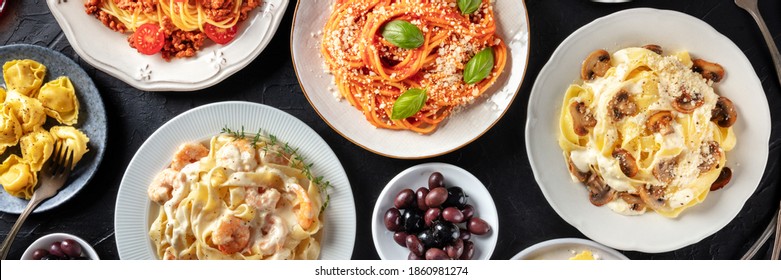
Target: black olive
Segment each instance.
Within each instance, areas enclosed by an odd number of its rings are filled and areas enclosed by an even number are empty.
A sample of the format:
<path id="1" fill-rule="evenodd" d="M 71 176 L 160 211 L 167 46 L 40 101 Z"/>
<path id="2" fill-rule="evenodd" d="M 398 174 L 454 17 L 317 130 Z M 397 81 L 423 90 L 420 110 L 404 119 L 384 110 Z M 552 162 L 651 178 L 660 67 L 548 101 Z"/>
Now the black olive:
<path id="1" fill-rule="evenodd" d="M 447 188 L 447 193 L 448 193 L 446 201 L 443 204 L 444 207 L 456 207 L 459 209 L 463 209 L 467 203 L 467 197 L 462 188 L 455 186 L 453 187 Z"/>
<path id="2" fill-rule="evenodd" d="M 426 229 L 421 232 L 417 235 L 419 240 L 424 246 L 425 248 L 440 247 L 443 245 L 439 243 L 435 239 L 434 237 L 431 229 Z"/>
<path id="3" fill-rule="evenodd" d="M 407 233 L 417 233 L 421 231 L 424 227 L 425 223 L 422 211 L 421 211 L 416 208 L 411 208 L 404 211 L 403 220 L 404 228 Z"/>
<path id="4" fill-rule="evenodd" d="M 433 229 L 432 233 L 437 242 L 444 245 L 449 244 L 460 236 L 460 231 L 459 227 L 455 224 L 450 222 L 438 220 L 433 223 L 432 229 Z"/>

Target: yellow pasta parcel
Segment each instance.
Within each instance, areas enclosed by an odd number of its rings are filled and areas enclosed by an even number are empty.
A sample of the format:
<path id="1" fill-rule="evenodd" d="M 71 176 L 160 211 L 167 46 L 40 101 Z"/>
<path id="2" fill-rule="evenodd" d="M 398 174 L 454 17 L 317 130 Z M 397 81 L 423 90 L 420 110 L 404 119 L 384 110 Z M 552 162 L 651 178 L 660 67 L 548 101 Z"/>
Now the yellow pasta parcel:
<path id="1" fill-rule="evenodd" d="M 0 87 L 0 102 L 4 102 L 6 95 L 6 90 L 2 87 Z"/>
<path id="2" fill-rule="evenodd" d="M 16 117 L 13 113 L 9 107 L 4 104 L 0 104 L 0 155 L 4 152 L 7 147 L 15 146 L 18 142 L 22 135 L 22 129 L 21 124 L 17 121 Z"/>
<path id="3" fill-rule="evenodd" d="M 55 142 L 58 140 L 62 141 L 63 147 L 67 147 L 69 151 L 73 151 L 73 167 L 77 166 L 76 165 L 89 150 L 87 146 L 89 139 L 82 131 L 70 126 L 53 126 L 49 131 Z"/>
<path id="4" fill-rule="evenodd" d="M 22 60 L 13 60 L 6 62 L 3 66 L 3 73 L 6 86 L 9 91 L 16 91 L 26 96 L 34 96 L 42 85 L 44 77 L 46 73 L 46 67 L 42 64 L 36 61 L 28 59 Z"/>
<path id="5" fill-rule="evenodd" d="M 22 128 L 23 134 L 32 131 L 37 127 L 42 126 L 46 120 L 46 114 L 43 106 L 39 100 L 20 94 L 16 91 L 12 90 L 7 93 L 5 105 L 10 108 Z"/>
<path id="6" fill-rule="evenodd" d="M 37 183 L 37 173 L 31 169 L 30 165 L 21 158 L 16 155 L 12 154 L 0 165 L 0 185 L 2 185 L 5 191 L 14 196 L 26 199 L 30 199 L 31 198 Z"/>
<path id="7" fill-rule="evenodd" d="M 37 95 L 37 99 L 41 102 L 48 116 L 56 119 L 60 124 L 73 125 L 78 122 L 79 102 L 76 96 L 74 87 L 68 77 L 62 76 L 43 85 Z"/>
<path id="8" fill-rule="evenodd" d="M 43 165 L 50 157 L 53 151 L 54 141 L 50 133 L 44 129 L 39 127 L 33 131 L 24 135 L 20 140 L 20 147 L 23 159 L 30 164 L 31 169 L 36 172 L 40 171 Z"/>

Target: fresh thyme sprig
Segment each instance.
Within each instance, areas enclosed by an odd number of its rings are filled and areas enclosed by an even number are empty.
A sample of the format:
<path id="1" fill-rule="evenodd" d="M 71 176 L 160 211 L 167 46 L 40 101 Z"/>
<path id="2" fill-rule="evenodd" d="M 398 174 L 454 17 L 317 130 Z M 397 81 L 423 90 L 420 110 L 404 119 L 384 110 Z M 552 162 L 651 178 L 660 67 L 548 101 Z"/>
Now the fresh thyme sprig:
<path id="1" fill-rule="evenodd" d="M 267 153 L 274 152 L 276 156 L 286 159 L 291 167 L 299 168 L 306 178 L 319 187 L 321 193 L 325 194 L 325 200 L 321 206 L 320 213 L 324 212 L 330 202 L 330 194 L 328 191 L 334 186 L 322 176 L 314 176 L 311 171 L 314 164 L 312 163 L 307 164 L 304 158 L 299 152 L 298 148 L 294 148 L 286 142 L 280 146 L 276 145 L 279 141 L 275 135 L 271 134 L 265 133 L 261 129 L 253 136 L 251 144 L 256 147 L 260 142 L 266 142 L 269 144 L 262 147 L 263 151 Z M 244 129 L 243 125 L 240 131 L 232 130 L 226 124 L 220 132 L 227 134 L 236 139 L 247 139 Z M 268 147 L 275 146 L 281 147 L 282 151 L 275 149 L 272 152 Z"/>

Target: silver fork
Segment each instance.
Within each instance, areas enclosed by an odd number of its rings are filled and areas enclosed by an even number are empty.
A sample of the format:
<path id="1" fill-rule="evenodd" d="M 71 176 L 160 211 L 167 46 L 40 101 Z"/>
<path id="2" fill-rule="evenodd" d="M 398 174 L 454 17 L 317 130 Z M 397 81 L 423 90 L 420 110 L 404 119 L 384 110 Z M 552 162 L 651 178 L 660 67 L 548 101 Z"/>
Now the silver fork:
<path id="1" fill-rule="evenodd" d="M 65 183 L 70 173 L 73 166 L 73 151 L 59 141 L 55 144 L 55 148 L 50 158 L 43 166 L 39 175 L 39 184 L 32 196 L 27 206 L 20 215 L 0 248 L 0 259 L 5 260 L 10 249 L 12 243 L 21 226 L 31 212 L 43 201 L 55 195 Z"/>
<path id="2" fill-rule="evenodd" d="M 776 71 L 779 82 L 781 85 L 781 55 L 774 41 L 772 36 L 770 34 L 769 30 L 760 14 L 758 7 L 757 0 L 735 0 L 736 5 L 745 10 L 754 18 L 757 23 L 769 49 Z"/>

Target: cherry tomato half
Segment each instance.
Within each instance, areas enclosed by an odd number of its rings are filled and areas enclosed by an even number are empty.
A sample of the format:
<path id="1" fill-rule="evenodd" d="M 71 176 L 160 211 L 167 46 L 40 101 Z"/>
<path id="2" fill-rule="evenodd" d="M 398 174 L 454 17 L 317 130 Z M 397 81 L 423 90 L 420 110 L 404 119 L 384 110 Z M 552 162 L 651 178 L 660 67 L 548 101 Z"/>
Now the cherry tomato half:
<path id="1" fill-rule="evenodd" d="M 163 47 L 165 43 L 165 38 L 164 34 L 158 25 L 149 23 L 140 26 L 133 35 L 134 45 L 137 50 L 142 54 L 151 55 L 160 52 Z"/>
<path id="2" fill-rule="evenodd" d="M 204 31 L 208 38 L 209 38 L 213 41 L 218 44 L 226 44 L 233 40 L 237 32 L 236 24 L 230 28 L 224 29 L 226 28 L 220 28 L 210 24 L 206 23 L 204 26 Z"/>

